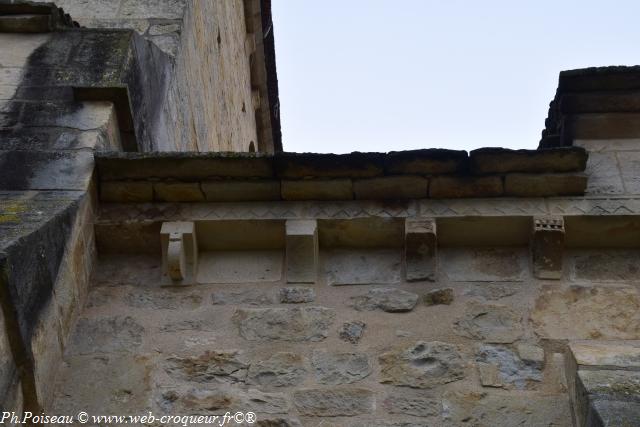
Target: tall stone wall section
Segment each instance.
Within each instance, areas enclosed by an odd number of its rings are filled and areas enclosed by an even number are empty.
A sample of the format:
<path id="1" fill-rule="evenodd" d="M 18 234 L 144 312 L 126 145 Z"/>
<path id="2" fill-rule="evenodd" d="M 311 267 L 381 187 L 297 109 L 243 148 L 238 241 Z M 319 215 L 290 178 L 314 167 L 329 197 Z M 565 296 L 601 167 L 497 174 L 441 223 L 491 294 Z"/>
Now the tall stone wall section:
<path id="1" fill-rule="evenodd" d="M 154 151 L 227 151 L 246 152 L 258 148 L 256 125 L 256 111 L 261 99 L 252 96 L 250 57 L 255 43 L 247 33 L 243 1 L 232 0 L 212 1 L 159 0 L 62 0 L 55 3 L 62 7 L 81 25 L 90 28 L 123 28 L 135 30 L 174 59 L 167 91 L 163 101 L 160 128 L 167 134 L 157 139 L 153 147 Z"/>

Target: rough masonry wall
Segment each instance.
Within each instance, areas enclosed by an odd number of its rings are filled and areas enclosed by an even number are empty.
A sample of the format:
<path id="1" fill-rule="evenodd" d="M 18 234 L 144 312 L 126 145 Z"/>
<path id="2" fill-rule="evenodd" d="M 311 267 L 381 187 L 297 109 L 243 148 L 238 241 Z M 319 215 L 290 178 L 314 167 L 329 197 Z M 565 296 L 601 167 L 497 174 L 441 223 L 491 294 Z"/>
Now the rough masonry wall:
<path id="1" fill-rule="evenodd" d="M 163 101 L 160 129 L 170 129 L 166 137 L 157 138 L 153 151 L 248 151 L 251 143 L 258 149 L 254 103 L 261 101 L 252 99 L 250 64 L 251 47 L 256 44 L 247 41 L 243 1 L 237 0 L 196 1 L 178 0 L 61 0 L 55 3 L 61 7 L 83 26 L 90 28 L 123 28 L 135 30 L 174 59 L 170 72 L 168 90 Z"/>

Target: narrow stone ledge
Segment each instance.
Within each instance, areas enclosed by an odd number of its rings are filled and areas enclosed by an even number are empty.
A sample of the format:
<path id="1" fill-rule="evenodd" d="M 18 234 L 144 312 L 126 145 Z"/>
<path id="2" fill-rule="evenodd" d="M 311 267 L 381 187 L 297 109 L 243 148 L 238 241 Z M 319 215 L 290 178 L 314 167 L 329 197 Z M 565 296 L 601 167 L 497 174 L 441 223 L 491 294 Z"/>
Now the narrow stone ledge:
<path id="1" fill-rule="evenodd" d="M 280 200 L 281 194 L 281 190 L 280 181 L 270 180 L 217 180 L 215 181 L 208 181 L 202 182 L 201 186 L 207 201 L 224 202 L 247 201 L 261 201 Z"/>
<path id="2" fill-rule="evenodd" d="M 100 183 L 100 199 L 105 202 L 151 202 L 153 199 L 153 183 L 149 181 L 107 181 Z"/>
<path id="3" fill-rule="evenodd" d="M 154 198 L 156 201 L 169 202 L 200 202 L 205 201 L 205 198 L 199 183 L 167 182 L 158 182 L 153 185 L 154 193 Z"/>
<path id="4" fill-rule="evenodd" d="M 353 187 L 353 191 L 356 199 L 369 199 L 373 200 L 378 199 L 413 199 L 426 198 L 428 194 L 428 179 L 420 176 L 390 176 L 374 178 L 354 180 Z"/>
<path id="5" fill-rule="evenodd" d="M 51 31 L 51 15 L 35 14 L 17 14 L 15 15 L 0 15 L 0 33 L 42 33 Z"/>
<path id="6" fill-rule="evenodd" d="M 563 148 L 532 150 L 515 150 L 500 148 L 483 148 L 474 150 L 470 153 L 471 171 L 476 174 L 494 174 L 514 172 L 572 172 L 585 170 L 588 155 L 585 149 L 581 147 L 567 147 Z"/>
<path id="7" fill-rule="evenodd" d="M 640 66 L 608 66 L 606 67 L 594 67 L 579 69 L 562 71 L 560 74 L 558 92 L 564 92 L 598 91 L 619 90 L 629 90 L 640 89 Z"/>
<path id="8" fill-rule="evenodd" d="M 586 189 L 588 177 L 584 174 L 577 173 L 575 174 L 508 174 L 505 178 L 505 195 L 509 196 L 526 197 L 539 197 L 558 196 L 583 195 Z"/>
<path id="9" fill-rule="evenodd" d="M 503 184 L 501 176 L 471 177 L 445 176 L 436 176 L 431 178 L 429 188 L 429 196 L 432 198 L 470 198 L 495 197 L 503 195 Z"/>
<path id="10" fill-rule="evenodd" d="M 365 153 L 356 152 L 348 154 L 290 153 L 279 153 L 274 158 L 275 175 L 284 178 L 291 178 L 295 179 L 311 177 L 330 178 L 361 178 L 379 176 L 383 174 L 384 168 L 384 153 Z"/>
<path id="11" fill-rule="evenodd" d="M 394 152 L 390 152 L 386 155 L 385 162 L 385 172 L 389 174 L 405 174 L 428 175 L 465 172 L 468 168 L 468 156 L 466 151 L 441 149 L 423 149 L 421 150 L 414 150 Z"/>
<path id="12" fill-rule="evenodd" d="M 353 199 L 353 185 L 351 179 L 319 179 L 317 180 L 283 180 L 281 183 L 281 196 L 283 200 L 349 200 Z"/>
<path id="13" fill-rule="evenodd" d="M 171 153 L 167 152 L 139 153 L 109 153 L 95 153 L 97 169 L 101 180 L 163 178 L 171 178 L 185 180 L 198 180 L 213 177 L 252 178 L 268 178 L 273 176 L 273 160 L 271 156 L 258 153 Z"/>

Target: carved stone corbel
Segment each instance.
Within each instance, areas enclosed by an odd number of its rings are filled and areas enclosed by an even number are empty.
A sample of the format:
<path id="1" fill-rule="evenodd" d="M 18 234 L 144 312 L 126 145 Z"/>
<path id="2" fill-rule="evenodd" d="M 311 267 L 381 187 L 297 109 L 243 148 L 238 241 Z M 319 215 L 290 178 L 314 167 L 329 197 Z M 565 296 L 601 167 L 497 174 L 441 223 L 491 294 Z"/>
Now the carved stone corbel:
<path id="1" fill-rule="evenodd" d="M 161 228 L 162 257 L 163 265 L 163 284 L 194 284 L 197 271 L 197 262 L 198 254 L 197 243 L 195 233 L 195 226 L 193 222 L 164 222 Z"/>

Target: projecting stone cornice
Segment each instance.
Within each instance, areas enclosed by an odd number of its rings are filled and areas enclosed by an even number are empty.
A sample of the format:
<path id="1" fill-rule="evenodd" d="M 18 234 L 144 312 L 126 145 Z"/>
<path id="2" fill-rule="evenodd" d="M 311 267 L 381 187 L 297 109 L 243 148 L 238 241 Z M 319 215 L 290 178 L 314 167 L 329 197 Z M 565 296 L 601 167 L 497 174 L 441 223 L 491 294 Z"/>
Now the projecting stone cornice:
<path id="1" fill-rule="evenodd" d="M 194 202 L 334 200 L 391 200 L 510 197 L 537 197 L 583 195 L 586 188 L 588 176 L 584 175 L 588 154 L 581 146 L 540 150 L 512 150 L 497 148 L 486 148 L 472 151 L 469 156 L 465 151 L 431 149 L 384 153 L 321 154 L 317 153 L 279 153 L 274 156 L 249 153 L 96 153 L 101 200 L 105 202 Z"/>

